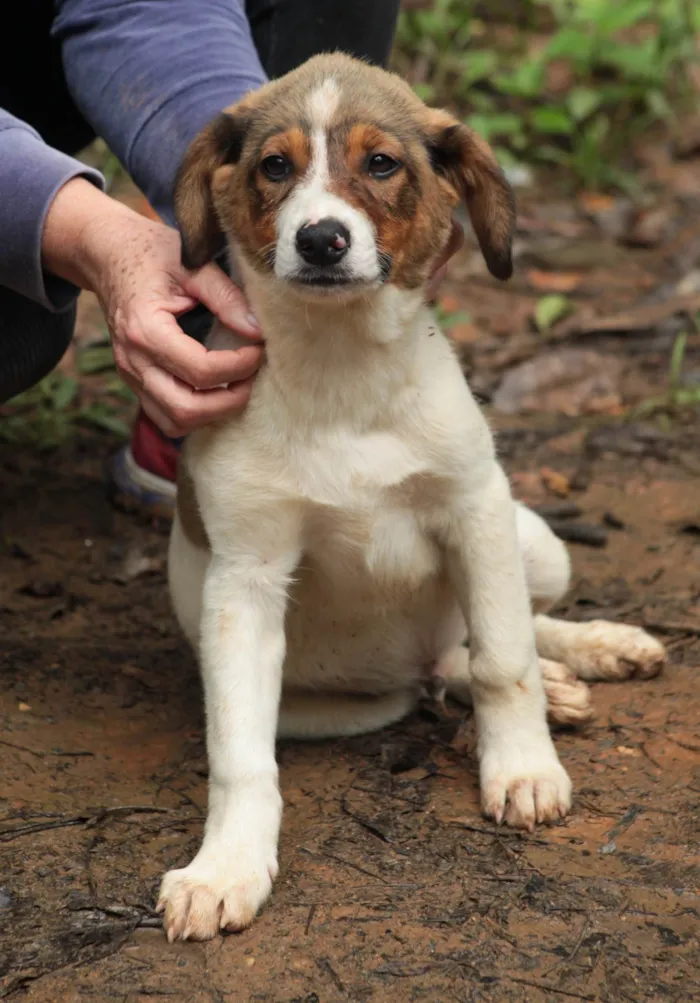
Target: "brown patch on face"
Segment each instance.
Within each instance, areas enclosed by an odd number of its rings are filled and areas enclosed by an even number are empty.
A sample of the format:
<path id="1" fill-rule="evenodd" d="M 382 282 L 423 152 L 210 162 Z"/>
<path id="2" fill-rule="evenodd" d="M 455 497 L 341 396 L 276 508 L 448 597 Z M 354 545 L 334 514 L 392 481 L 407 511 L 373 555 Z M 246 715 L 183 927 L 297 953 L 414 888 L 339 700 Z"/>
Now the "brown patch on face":
<path id="1" fill-rule="evenodd" d="M 188 541 L 196 547 L 206 550 L 210 550 L 210 541 L 201 516 L 194 483 L 187 467 L 186 459 L 183 454 L 178 465 L 176 504 L 178 515 L 183 532 Z"/>
<path id="2" fill-rule="evenodd" d="M 332 191 L 367 216 L 375 227 L 378 250 L 391 261 L 390 282 L 405 288 L 417 288 L 426 282 L 433 261 L 442 249 L 449 234 L 451 209 L 456 200 L 453 192 L 444 190 L 430 166 L 424 146 L 411 137 L 401 138 L 390 130 L 370 122 L 361 122 L 330 130 L 329 155 Z M 368 171 L 369 158 L 378 154 L 389 156 L 402 166 L 388 178 L 374 178 Z"/>
<path id="3" fill-rule="evenodd" d="M 307 172 L 311 158 L 311 141 L 302 128 L 297 126 L 267 137 L 260 148 L 247 157 L 242 167 L 248 170 L 247 200 L 234 202 L 233 207 L 235 214 L 235 231 L 243 247 L 262 269 L 269 270 L 273 268 L 276 237 L 275 219 L 284 201 L 291 193 L 295 185 Z M 264 172 L 262 166 L 267 157 L 286 157 L 291 163 L 292 171 L 288 178 L 281 180 L 271 180 Z"/>

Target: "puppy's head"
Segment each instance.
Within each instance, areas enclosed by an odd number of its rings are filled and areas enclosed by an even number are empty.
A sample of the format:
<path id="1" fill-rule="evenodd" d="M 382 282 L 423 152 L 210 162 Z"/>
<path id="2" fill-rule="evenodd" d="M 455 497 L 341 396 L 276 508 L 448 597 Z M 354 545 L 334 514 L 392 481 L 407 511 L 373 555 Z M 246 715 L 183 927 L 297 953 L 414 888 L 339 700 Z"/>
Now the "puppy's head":
<path id="1" fill-rule="evenodd" d="M 463 199 L 490 272 L 502 280 L 510 277 L 514 202 L 512 192 L 486 143 L 446 112 L 428 109 L 400 78 L 341 54 L 317 56 L 287 76 L 267 85 L 223 113 L 192 142 L 179 173 L 175 196 L 176 214 L 182 237 L 183 263 L 190 268 L 202 266 L 229 240 L 255 270 L 290 284 L 305 296 L 363 293 L 386 282 L 414 290 L 424 284 L 447 240 L 454 206 Z"/>

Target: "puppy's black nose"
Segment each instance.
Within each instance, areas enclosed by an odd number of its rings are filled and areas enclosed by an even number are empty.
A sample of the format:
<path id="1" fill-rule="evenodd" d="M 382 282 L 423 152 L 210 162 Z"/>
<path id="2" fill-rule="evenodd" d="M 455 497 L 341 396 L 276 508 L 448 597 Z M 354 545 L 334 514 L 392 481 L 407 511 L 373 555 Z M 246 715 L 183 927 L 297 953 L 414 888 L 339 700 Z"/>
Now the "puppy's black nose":
<path id="1" fill-rule="evenodd" d="M 351 240 L 349 231 L 340 221 L 332 218 L 326 218 L 312 224 L 307 224 L 298 231 L 296 238 L 296 249 L 305 262 L 311 265 L 319 267 L 335 265 L 345 256 L 350 246 Z"/>

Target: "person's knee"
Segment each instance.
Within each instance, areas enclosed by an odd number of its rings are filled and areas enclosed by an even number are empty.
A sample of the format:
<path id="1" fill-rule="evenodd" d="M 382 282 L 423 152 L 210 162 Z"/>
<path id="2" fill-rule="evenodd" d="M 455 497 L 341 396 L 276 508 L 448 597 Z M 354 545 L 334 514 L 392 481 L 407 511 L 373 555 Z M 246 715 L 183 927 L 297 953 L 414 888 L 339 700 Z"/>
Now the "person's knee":
<path id="1" fill-rule="evenodd" d="M 7 290 L 1 290 L 0 295 L 0 404 L 32 387 L 51 372 L 60 361 L 71 342 L 75 325 L 76 309 L 75 304 L 60 313 L 53 313 L 27 299 Z"/>

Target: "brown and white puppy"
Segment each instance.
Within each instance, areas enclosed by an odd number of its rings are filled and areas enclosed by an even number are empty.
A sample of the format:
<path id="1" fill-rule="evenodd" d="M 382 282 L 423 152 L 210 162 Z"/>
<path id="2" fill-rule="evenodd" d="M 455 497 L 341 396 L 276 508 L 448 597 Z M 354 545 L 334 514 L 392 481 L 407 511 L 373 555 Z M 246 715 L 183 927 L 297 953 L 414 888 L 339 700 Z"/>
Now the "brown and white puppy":
<path id="1" fill-rule="evenodd" d="M 570 808 L 571 782 L 558 760 L 546 722 L 545 674 L 553 717 L 571 722 L 589 717 L 585 679 L 655 673 L 664 659 L 663 648 L 637 627 L 562 623 L 531 613 L 554 603 L 569 585 L 569 561 L 564 547 L 535 514 L 514 504 L 488 429 L 448 343 L 424 302 L 426 282 L 449 233 L 452 209 L 463 198 L 490 271 L 503 280 L 511 274 L 512 194 L 487 145 L 445 112 L 429 110 L 399 78 L 339 54 L 318 57 L 227 110 L 193 142 L 180 173 L 176 203 L 186 265 L 202 266 L 226 240 L 266 339 L 266 361 L 245 414 L 191 435 L 185 447 L 169 559 L 170 589 L 178 619 L 200 657 L 205 695 L 210 776 L 209 809 L 202 847 L 188 867 L 166 873 L 159 898 L 169 938 L 202 939 L 250 924 L 275 879 L 281 807 L 275 751 L 275 734 L 315 737 L 356 734 L 393 722 L 413 708 L 426 677 L 440 678 L 453 693 L 475 705 L 483 812 L 497 820 L 524 827 L 561 818 Z"/>

